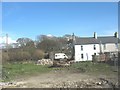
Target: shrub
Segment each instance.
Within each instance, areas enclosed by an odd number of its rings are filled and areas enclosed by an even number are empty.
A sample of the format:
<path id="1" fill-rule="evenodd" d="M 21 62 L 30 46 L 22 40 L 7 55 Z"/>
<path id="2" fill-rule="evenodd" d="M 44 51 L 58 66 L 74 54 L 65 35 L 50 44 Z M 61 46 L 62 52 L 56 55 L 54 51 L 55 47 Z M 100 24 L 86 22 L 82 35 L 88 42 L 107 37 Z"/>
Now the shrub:
<path id="1" fill-rule="evenodd" d="M 32 56 L 34 60 L 38 60 L 44 58 L 44 52 L 40 50 L 36 50 Z"/>
<path id="2" fill-rule="evenodd" d="M 9 55 L 11 61 L 21 61 L 30 59 L 31 57 L 30 53 L 26 51 L 17 51 L 15 52 L 10 52 Z"/>
<path id="3" fill-rule="evenodd" d="M 25 51 L 21 52 L 22 54 L 22 59 L 25 60 L 29 60 L 31 57 L 30 53 Z"/>
<path id="4" fill-rule="evenodd" d="M 7 52 L 3 52 L 2 55 L 2 61 L 3 63 L 9 60 L 10 59 Z"/>

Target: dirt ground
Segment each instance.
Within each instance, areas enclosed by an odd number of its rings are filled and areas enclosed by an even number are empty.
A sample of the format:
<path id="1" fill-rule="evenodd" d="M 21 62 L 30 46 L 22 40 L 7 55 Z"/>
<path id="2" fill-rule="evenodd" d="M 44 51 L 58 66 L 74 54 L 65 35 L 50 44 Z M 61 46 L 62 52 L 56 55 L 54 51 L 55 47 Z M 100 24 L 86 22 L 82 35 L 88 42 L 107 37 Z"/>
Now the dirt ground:
<path id="1" fill-rule="evenodd" d="M 26 77 L 22 79 L 18 79 L 17 82 L 21 82 L 25 83 L 17 86 L 18 87 L 23 88 L 21 87 L 28 88 L 113 88 L 118 86 L 117 83 L 118 85 L 118 80 L 117 75 L 110 75 L 108 76 L 100 74 L 101 75 L 96 76 L 90 75 L 85 74 L 87 73 L 75 73 L 67 72 L 63 70 L 55 70 L 48 73 L 44 74 L 42 74 L 30 77 Z"/>

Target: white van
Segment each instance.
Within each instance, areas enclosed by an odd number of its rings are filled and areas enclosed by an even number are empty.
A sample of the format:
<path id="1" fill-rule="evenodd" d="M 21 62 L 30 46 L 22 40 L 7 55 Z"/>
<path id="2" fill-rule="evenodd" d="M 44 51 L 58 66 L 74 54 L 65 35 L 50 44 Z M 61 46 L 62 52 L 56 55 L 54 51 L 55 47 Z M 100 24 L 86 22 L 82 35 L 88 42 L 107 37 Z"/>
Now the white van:
<path id="1" fill-rule="evenodd" d="M 68 56 L 66 54 L 62 53 L 56 53 L 55 56 L 55 60 L 66 59 L 68 59 Z"/>

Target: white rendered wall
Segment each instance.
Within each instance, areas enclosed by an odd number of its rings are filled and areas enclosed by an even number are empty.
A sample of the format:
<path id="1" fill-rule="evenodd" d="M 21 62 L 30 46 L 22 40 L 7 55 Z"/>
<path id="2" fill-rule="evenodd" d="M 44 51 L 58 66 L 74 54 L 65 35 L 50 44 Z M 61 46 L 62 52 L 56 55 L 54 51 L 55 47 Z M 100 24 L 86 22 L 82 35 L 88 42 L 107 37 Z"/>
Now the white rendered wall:
<path id="1" fill-rule="evenodd" d="M 97 56 L 99 52 L 100 54 L 100 45 L 98 44 L 88 44 L 86 45 L 82 45 L 83 47 L 83 51 L 81 51 L 81 45 L 75 45 L 75 62 L 78 61 L 92 61 L 92 54 L 93 56 L 95 52 Z M 96 45 L 96 50 L 94 50 L 94 45 Z M 83 54 L 83 59 L 81 58 L 81 54 Z"/>
<path id="2" fill-rule="evenodd" d="M 105 49 L 103 43 L 102 45 L 102 49 L 103 53 L 106 52 L 114 52 L 118 51 L 118 47 L 117 49 L 116 44 L 112 43 L 105 44 L 106 46 L 106 47 Z M 118 46 L 119 48 L 119 45 Z"/>

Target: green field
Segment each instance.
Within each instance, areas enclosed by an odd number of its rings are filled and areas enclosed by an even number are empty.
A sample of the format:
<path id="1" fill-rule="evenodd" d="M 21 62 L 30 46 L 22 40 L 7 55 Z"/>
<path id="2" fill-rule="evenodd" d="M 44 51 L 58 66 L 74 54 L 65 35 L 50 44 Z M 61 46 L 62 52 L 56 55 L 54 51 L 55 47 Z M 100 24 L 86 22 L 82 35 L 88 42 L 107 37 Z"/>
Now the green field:
<path id="1" fill-rule="evenodd" d="M 18 63 L 7 63 L 3 65 L 3 80 L 6 81 L 18 78 L 19 77 L 29 76 L 39 74 L 45 73 L 50 71 L 52 69 L 47 67 L 49 66 L 36 65 L 35 63 L 28 63 L 24 64 Z"/>
<path id="2" fill-rule="evenodd" d="M 83 73 L 97 75 L 102 74 L 106 75 L 115 74 L 118 72 L 114 72 L 114 70 L 113 66 L 111 66 L 105 63 L 99 63 L 85 62 L 78 62 L 80 63 L 75 63 L 70 66 L 72 67 L 69 67 L 70 70 L 74 72 L 83 72 Z"/>
<path id="3" fill-rule="evenodd" d="M 57 67 L 50 68 L 49 66 L 45 65 L 46 66 L 38 65 L 37 65 L 34 63 L 33 62 L 24 64 L 20 63 L 16 62 L 18 63 L 7 63 L 3 65 L 3 81 L 7 81 L 12 80 L 17 78 L 21 78 L 27 76 L 37 75 L 45 73 L 49 73 L 50 71 L 58 69 L 59 70 L 63 70 L 73 73 L 84 73 L 92 75 L 97 75 L 101 74 L 108 75 L 113 75 L 118 73 L 116 71 L 115 73 L 113 67 L 108 65 L 109 64 L 102 63 L 98 63 L 86 62 L 74 63 L 70 65 L 72 66 L 66 67 L 59 67 L 55 68 Z"/>

